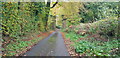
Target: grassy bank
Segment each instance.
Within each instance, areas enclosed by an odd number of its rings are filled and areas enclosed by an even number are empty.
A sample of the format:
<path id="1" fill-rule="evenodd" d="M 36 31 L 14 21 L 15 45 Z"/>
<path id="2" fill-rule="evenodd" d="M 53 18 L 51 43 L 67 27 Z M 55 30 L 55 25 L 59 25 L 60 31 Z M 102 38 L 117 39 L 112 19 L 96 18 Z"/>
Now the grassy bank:
<path id="1" fill-rule="evenodd" d="M 71 39 L 69 40 L 75 43 L 70 45 L 74 46 L 75 52 L 79 54 L 81 55 L 79 56 L 118 56 L 118 47 L 120 39 L 119 41 L 116 39 L 108 41 L 103 41 L 95 40 L 95 38 L 94 37 L 88 38 L 86 38 L 90 35 L 87 35 L 81 36 L 74 33 L 70 33 L 66 34 L 66 39 Z"/>
<path id="2" fill-rule="evenodd" d="M 7 45 L 7 42 L 3 42 L 4 48 L 3 50 L 2 48 L 3 52 L 3 56 L 19 56 L 23 54 L 27 51 L 28 51 L 41 40 L 48 36 L 50 35 L 48 34 L 50 34 L 54 31 L 49 31 L 51 32 L 39 33 L 33 34 L 28 36 L 22 37 L 19 38 L 15 40 L 11 40 L 10 43 L 9 41 Z"/>
<path id="3" fill-rule="evenodd" d="M 105 20 L 101 20 L 91 23 L 81 23 L 81 24 L 76 26 L 72 25 L 64 30 L 62 31 L 66 33 L 66 35 L 65 35 L 67 40 L 73 43 L 68 43 L 74 47 L 74 51 L 80 55 L 81 56 L 120 56 L 118 47 L 120 46 L 118 46 L 120 43 L 119 44 L 120 39 L 119 38 L 120 34 L 118 32 L 118 21 L 120 20 L 116 19 L 105 19 L 107 20 L 103 19 Z"/>

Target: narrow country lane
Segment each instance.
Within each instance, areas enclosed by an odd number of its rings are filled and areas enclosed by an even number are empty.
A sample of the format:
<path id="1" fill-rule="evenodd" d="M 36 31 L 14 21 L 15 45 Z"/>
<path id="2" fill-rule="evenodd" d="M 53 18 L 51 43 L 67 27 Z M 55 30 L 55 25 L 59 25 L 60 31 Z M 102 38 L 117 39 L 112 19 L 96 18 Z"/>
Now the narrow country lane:
<path id="1" fill-rule="evenodd" d="M 24 55 L 29 56 L 69 56 L 69 54 L 65 46 L 64 41 L 61 34 L 59 33 L 61 32 L 56 31 L 58 32 L 53 32 L 51 35 L 44 39 L 39 42 L 36 46 L 32 47 L 32 49 L 24 54 Z"/>
<path id="2" fill-rule="evenodd" d="M 55 57 L 62 58 L 66 58 L 66 56 L 69 58 L 86 58 L 90 56 L 92 56 L 96 58 L 100 56 L 104 56 L 114 58 L 120 58 L 120 51 L 119 47 L 120 43 L 120 30 L 119 32 L 120 26 L 120 19 L 119 15 L 120 13 L 119 8 L 120 0 L 99 0 L 101 1 L 95 0 L 68 0 L 19 0 L 20 1 L 13 0 L 4 0 L 0 3 L 1 8 L 0 15 L 1 13 L 0 27 L 1 25 L 0 32 L 0 58 L 8 58 L 12 56 L 16 58 L 23 58 L 36 56 L 42 58 L 49 58 L 49 56 L 51 56 L 50 58 L 57 58 Z M 63 57 L 58 57 L 61 56 Z"/>

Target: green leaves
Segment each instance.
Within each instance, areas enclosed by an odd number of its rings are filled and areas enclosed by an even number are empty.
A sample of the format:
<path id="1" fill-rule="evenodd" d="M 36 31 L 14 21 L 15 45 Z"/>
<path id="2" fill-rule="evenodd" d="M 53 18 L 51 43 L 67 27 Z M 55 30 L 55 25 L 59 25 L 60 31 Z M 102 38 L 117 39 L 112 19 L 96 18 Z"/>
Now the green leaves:
<path id="1" fill-rule="evenodd" d="M 112 55 L 117 56 L 117 54 L 111 54 L 111 52 L 109 52 L 116 48 L 118 48 L 119 42 L 119 40 L 115 39 L 111 39 L 111 40 L 106 42 L 102 41 L 96 41 L 93 36 L 93 38 L 89 38 L 87 41 L 87 39 L 81 40 L 79 40 L 79 38 L 83 38 L 87 36 L 86 35 L 84 36 L 78 35 L 72 32 L 69 33 L 65 35 L 67 36 L 65 37 L 70 38 L 70 40 L 74 42 L 73 46 L 74 46 L 76 52 L 79 53 L 80 53 L 80 55 L 84 54 L 83 55 L 85 54 L 87 56 L 114 56 Z M 90 39 L 92 39 L 92 40 L 88 40 Z M 77 39 L 77 43 L 76 41 Z"/>
<path id="2" fill-rule="evenodd" d="M 23 36 L 25 36 L 31 33 L 35 33 L 39 31 L 44 32 L 46 27 L 45 26 L 46 23 L 44 23 L 48 21 L 46 19 L 45 21 L 46 14 L 48 14 L 49 11 L 48 10 L 49 7 L 46 7 L 45 3 L 43 2 L 14 2 L 16 3 L 12 2 L 2 2 L 2 12 L 1 11 L 0 13 L 2 13 L 2 24 L 3 26 L 2 27 L 3 35 L 8 36 L 11 38 L 11 39 L 7 39 L 11 41 L 13 39 L 14 40 L 18 41 L 17 42 L 9 43 L 10 44 L 6 45 L 6 47 L 5 47 L 7 51 L 8 49 L 7 55 L 9 56 L 13 56 L 16 52 L 16 51 L 16 50 L 22 51 L 23 49 L 20 48 L 27 47 L 30 43 L 30 45 L 35 42 L 37 41 L 35 40 L 28 42 L 30 41 L 20 41 Z M 15 52 L 10 52 L 14 50 Z M 6 40 L 3 41 L 6 42 Z M 20 39 L 18 40 L 15 39 Z M 47 10 L 48 12 L 46 12 Z M 49 27 L 51 27 L 50 25 Z M 8 50 L 12 50 L 10 51 Z"/>
<path id="3" fill-rule="evenodd" d="M 82 18 L 81 22 L 83 22 L 83 23 L 87 23 L 87 22 L 94 22 L 94 21 L 97 21 L 105 18 L 117 17 L 118 16 L 118 3 L 117 2 L 102 2 L 102 3 L 101 2 L 92 3 L 92 2 L 84 3 L 84 8 L 86 9 L 83 11 L 80 12 L 80 15 Z M 85 11 L 86 10 L 86 11 Z"/>
<path id="4" fill-rule="evenodd" d="M 119 43 L 117 42 L 113 44 L 114 41 L 118 41 L 116 40 L 107 42 L 103 42 L 95 41 L 93 43 L 89 41 L 85 40 L 82 40 L 77 43 L 74 44 L 76 44 L 75 47 L 76 52 L 80 53 L 81 54 L 85 53 L 90 55 L 91 56 L 95 55 L 98 56 L 110 56 L 109 50 L 110 51 L 112 50 L 110 49 L 116 48 L 119 46 L 117 45 L 113 45 Z M 101 43 L 106 44 L 104 45 L 98 45 Z M 90 52 L 92 53 L 89 53 Z"/>
<path id="5" fill-rule="evenodd" d="M 23 35 L 27 33 L 28 32 L 44 31 L 44 29 L 47 28 L 43 25 L 45 24 L 44 21 L 46 14 L 47 14 L 49 13 L 46 13 L 45 4 L 46 3 L 40 2 L 34 2 L 36 3 L 32 2 L 34 3 L 30 2 L 20 2 L 19 4 L 17 3 L 12 2 L 8 3 L 9 2 L 3 2 L 2 7 L 2 11 L 3 9 L 2 14 L 2 25 L 7 26 L 5 27 L 7 28 L 3 27 L 2 28 L 4 35 L 9 35 L 10 37 L 14 37 L 16 38 L 20 36 L 18 35 Z"/>
<path id="6" fill-rule="evenodd" d="M 27 47 L 34 44 L 42 38 L 40 36 L 39 38 L 28 41 L 22 41 L 19 39 L 16 40 L 16 42 L 13 42 L 9 44 L 5 47 L 5 50 L 8 50 L 4 53 L 8 56 L 13 56 L 18 53 L 20 52 L 18 51 L 22 51 L 26 50 L 26 46 Z M 4 50 L 3 49 L 3 51 L 4 51 Z"/>

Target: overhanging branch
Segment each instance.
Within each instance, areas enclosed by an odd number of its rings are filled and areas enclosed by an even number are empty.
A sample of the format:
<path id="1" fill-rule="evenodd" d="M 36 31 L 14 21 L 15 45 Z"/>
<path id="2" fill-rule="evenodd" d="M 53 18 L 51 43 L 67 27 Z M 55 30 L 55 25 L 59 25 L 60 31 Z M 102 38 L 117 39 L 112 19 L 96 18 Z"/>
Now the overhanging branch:
<path id="1" fill-rule="evenodd" d="M 51 8 L 54 8 L 58 3 L 58 1 L 54 4 L 53 5 Z"/>

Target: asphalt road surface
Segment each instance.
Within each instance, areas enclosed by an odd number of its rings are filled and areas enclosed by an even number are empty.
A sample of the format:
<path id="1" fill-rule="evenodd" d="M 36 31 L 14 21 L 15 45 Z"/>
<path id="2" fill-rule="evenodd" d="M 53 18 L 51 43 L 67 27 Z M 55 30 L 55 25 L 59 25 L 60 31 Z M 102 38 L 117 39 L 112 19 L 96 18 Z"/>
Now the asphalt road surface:
<path id="1" fill-rule="evenodd" d="M 70 56 L 68 52 L 66 47 L 65 46 L 64 41 L 60 32 L 56 31 L 57 32 L 54 32 L 46 38 L 42 40 L 36 45 L 33 47 L 32 48 L 32 49 L 24 54 L 24 55 L 29 56 Z"/>

